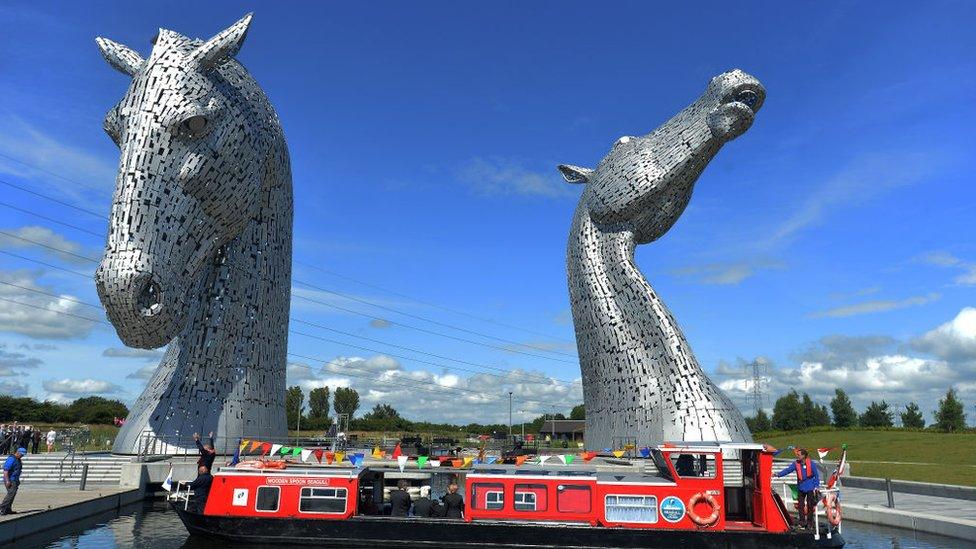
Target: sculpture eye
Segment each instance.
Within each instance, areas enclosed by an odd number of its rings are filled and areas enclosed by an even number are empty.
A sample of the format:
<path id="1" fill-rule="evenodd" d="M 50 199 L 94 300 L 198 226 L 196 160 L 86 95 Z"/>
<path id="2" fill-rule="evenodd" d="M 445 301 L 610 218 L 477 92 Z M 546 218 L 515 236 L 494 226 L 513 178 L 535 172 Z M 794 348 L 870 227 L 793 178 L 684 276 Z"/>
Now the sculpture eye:
<path id="1" fill-rule="evenodd" d="M 758 103 L 759 99 L 759 94 L 752 90 L 746 89 L 737 93 L 734 99 L 734 101 L 740 102 L 746 105 L 753 110 Z"/>
<path id="2" fill-rule="evenodd" d="M 202 136 L 207 129 L 209 124 L 208 119 L 202 115 L 195 115 L 184 120 L 180 123 L 179 130 L 179 134 L 194 138 Z"/>

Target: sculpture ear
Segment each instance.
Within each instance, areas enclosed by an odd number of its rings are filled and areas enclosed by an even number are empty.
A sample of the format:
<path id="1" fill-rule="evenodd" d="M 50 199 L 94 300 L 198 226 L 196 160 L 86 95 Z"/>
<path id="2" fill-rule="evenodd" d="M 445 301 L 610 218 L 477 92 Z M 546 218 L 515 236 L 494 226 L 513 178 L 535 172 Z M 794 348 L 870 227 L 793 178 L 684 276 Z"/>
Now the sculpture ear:
<path id="1" fill-rule="evenodd" d="M 558 168 L 566 182 L 573 184 L 585 183 L 589 181 L 589 177 L 593 173 L 593 169 L 584 168 L 572 165 L 560 164 Z"/>
<path id="2" fill-rule="evenodd" d="M 105 38 L 97 37 L 95 40 L 105 60 L 114 68 L 119 71 L 130 76 L 134 76 L 141 68 L 145 61 L 137 52 L 126 46 Z"/>
<path id="3" fill-rule="evenodd" d="M 224 60 L 232 57 L 238 53 L 246 37 L 253 14 L 249 13 L 242 18 L 204 43 L 190 54 L 191 59 L 196 61 L 204 70 L 214 67 Z"/>

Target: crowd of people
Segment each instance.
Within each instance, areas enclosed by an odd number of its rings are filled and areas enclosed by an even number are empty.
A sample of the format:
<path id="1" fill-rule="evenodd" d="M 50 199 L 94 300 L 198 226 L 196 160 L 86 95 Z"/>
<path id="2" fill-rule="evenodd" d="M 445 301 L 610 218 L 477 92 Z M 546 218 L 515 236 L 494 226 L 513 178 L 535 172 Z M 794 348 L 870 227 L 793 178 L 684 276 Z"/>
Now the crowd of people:
<path id="1" fill-rule="evenodd" d="M 452 482 L 448 487 L 447 493 L 438 500 L 430 498 L 430 486 L 421 486 L 419 496 L 416 500 L 412 499 L 408 491 L 410 484 L 406 479 L 400 479 L 397 488 L 390 493 L 390 515 L 402 517 L 413 516 L 425 518 L 440 518 L 459 519 L 463 518 L 464 508 L 464 499 L 458 492 L 459 488 L 458 484 Z"/>
<path id="2" fill-rule="evenodd" d="M 8 454 L 13 453 L 16 449 L 21 447 L 30 450 L 30 453 L 39 454 L 40 444 L 43 439 L 46 443 L 47 452 L 53 452 L 57 434 L 53 428 L 45 433 L 42 429 L 29 425 L 20 425 L 16 422 L 8 425 L 4 424 L 0 425 L 0 454 Z"/>

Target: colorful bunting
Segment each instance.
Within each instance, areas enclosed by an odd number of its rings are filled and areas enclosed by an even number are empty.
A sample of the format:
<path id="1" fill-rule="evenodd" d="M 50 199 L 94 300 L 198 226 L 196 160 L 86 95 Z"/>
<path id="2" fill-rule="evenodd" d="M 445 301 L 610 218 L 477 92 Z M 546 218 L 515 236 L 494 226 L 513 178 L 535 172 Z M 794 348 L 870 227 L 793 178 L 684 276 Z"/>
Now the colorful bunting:
<path id="1" fill-rule="evenodd" d="M 417 459 L 418 469 L 422 469 L 424 466 L 428 461 L 429 457 L 427 456 L 418 456 Z M 438 464 L 439 466 L 439 461 Z"/>
<path id="2" fill-rule="evenodd" d="M 242 440 L 239 446 L 239 452 L 244 452 L 246 447 L 250 444 L 250 440 Z"/>
<path id="3" fill-rule="evenodd" d="M 454 459 L 450 461 L 452 462 L 451 463 L 454 468 L 461 468 L 464 462 L 460 459 Z"/>
<path id="4" fill-rule="evenodd" d="M 538 461 L 540 466 L 544 466 L 545 462 L 551 458 L 553 456 L 547 455 L 539 455 L 538 457 Z"/>
<path id="5" fill-rule="evenodd" d="M 404 455 L 401 455 L 396 458 L 397 460 L 398 466 L 401 473 L 404 472 L 404 469 L 408 459 L 408 456 Z"/>
<path id="6" fill-rule="evenodd" d="M 487 457 L 487 464 L 491 465 L 492 464 L 496 463 L 498 458 L 495 456 L 491 456 Z"/>
<path id="7" fill-rule="evenodd" d="M 393 459 L 397 459 L 399 463 L 399 459 L 402 455 L 401 446 L 402 445 L 398 442 L 392 454 Z"/>
<path id="8" fill-rule="evenodd" d="M 279 451 L 282 447 L 282 445 L 278 444 L 272 444 L 270 449 L 270 453 L 272 456 L 277 455 Z"/>
<path id="9" fill-rule="evenodd" d="M 325 452 L 325 456 L 327 465 L 331 465 L 336 459 L 336 454 L 335 452 L 327 451 L 329 452 Z"/>
<path id="10" fill-rule="evenodd" d="M 440 460 L 436 459 L 434 460 L 429 462 L 429 464 L 432 468 L 436 468 L 440 467 L 442 463 Z"/>
<path id="11" fill-rule="evenodd" d="M 640 449 L 640 454 L 643 458 L 647 458 L 650 457 L 651 452 L 650 448 L 646 447 Z"/>
<path id="12" fill-rule="evenodd" d="M 817 448 L 817 453 L 818 451 L 819 458 L 821 461 L 828 455 L 830 451 L 834 449 L 835 448 Z"/>
<path id="13" fill-rule="evenodd" d="M 625 453 L 625 451 L 623 450 L 615 450 L 611 453 L 617 458 L 621 458 Z"/>
<path id="14" fill-rule="evenodd" d="M 515 461 L 516 466 L 520 466 L 524 464 L 527 460 L 529 456 L 521 455 L 520 456 L 516 456 Z"/>
<path id="15" fill-rule="evenodd" d="M 302 463 L 303 462 L 307 461 L 308 457 L 314 452 L 312 450 L 302 449 L 300 449 L 301 459 Z"/>
<path id="16" fill-rule="evenodd" d="M 335 458 L 335 462 L 340 465 L 343 461 L 345 457 L 345 453 L 343 452 L 335 452 L 334 456 Z"/>
<path id="17" fill-rule="evenodd" d="M 350 461 L 354 467 L 360 467 L 364 459 L 365 455 L 362 453 L 356 453 L 349 456 Z"/>
<path id="18" fill-rule="evenodd" d="M 595 458 L 597 454 L 595 451 L 590 451 L 588 452 L 583 452 L 581 456 L 583 457 L 584 462 L 588 462 Z"/>
<path id="19" fill-rule="evenodd" d="M 319 464 L 321 464 L 324 451 L 321 449 L 315 449 L 313 452 Z"/>
<path id="20" fill-rule="evenodd" d="M 473 460 L 473 458 L 469 457 L 464 457 L 462 461 L 462 468 L 468 467 L 472 464 Z"/>
<path id="21" fill-rule="evenodd" d="M 256 450 L 260 447 L 264 447 L 263 446 L 265 443 L 256 440 L 251 442 L 251 446 L 249 450 L 250 452 L 254 452 Z"/>
<path id="22" fill-rule="evenodd" d="M 294 447 L 296 448 L 292 448 L 291 454 L 292 456 L 301 455 L 304 451 L 303 449 L 299 447 Z"/>
<path id="23" fill-rule="evenodd" d="M 371 455 L 372 457 L 377 459 L 381 459 L 383 454 L 379 446 L 375 446 L 373 450 Z"/>

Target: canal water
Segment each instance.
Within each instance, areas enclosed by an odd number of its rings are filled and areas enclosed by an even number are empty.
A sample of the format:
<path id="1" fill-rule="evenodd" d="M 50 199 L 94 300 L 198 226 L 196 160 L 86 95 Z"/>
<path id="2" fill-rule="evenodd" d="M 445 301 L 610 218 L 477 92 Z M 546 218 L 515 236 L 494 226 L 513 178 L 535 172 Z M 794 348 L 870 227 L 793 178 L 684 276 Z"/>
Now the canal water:
<path id="1" fill-rule="evenodd" d="M 121 512 L 108 514 L 65 526 L 62 530 L 24 539 L 15 543 L 19 548 L 44 547 L 52 549 L 137 548 L 164 549 L 175 548 L 198 549 L 217 547 L 212 541 L 189 536 L 175 513 L 162 501 L 142 503 L 123 508 Z M 976 543 L 964 540 L 914 532 L 900 529 L 862 524 L 848 521 L 844 523 L 844 535 L 847 541 L 846 549 L 945 549 L 976 548 Z M 267 548 L 284 549 L 290 546 L 276 544 Z"/>

